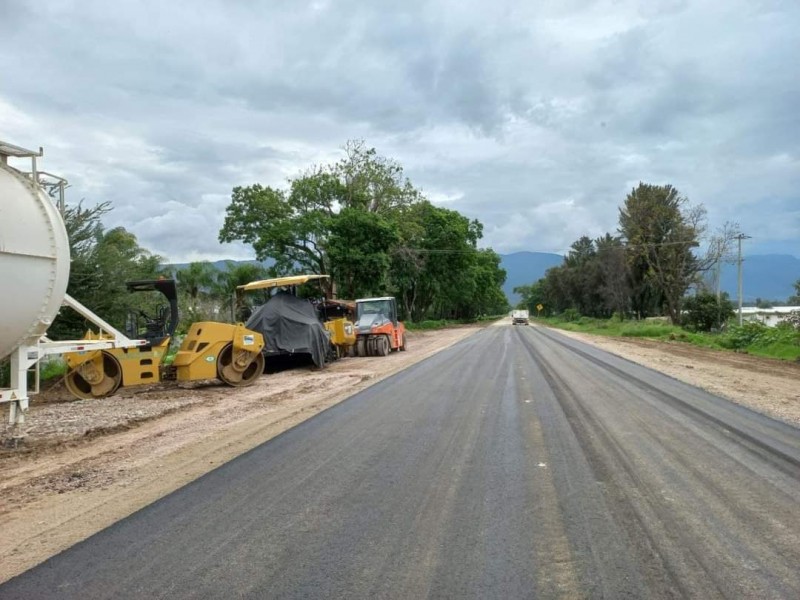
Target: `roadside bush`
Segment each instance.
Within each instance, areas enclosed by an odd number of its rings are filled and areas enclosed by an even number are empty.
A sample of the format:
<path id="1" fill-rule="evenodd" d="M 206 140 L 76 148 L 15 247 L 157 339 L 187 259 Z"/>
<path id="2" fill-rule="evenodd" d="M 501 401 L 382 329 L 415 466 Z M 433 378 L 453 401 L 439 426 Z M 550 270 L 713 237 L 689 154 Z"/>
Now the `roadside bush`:
<path id="1" fill-rule="evenodd" d="M 733 305 L 725 294 L 719 301 L 714 294 L 705 293 L 683 299 L 683 307 L 682 326 L 691 331 L 710 331 L 714 329 L 718 329 L 734 315 Z"/>
<path id="2" fill-rule="evenodd" d="M 438 319 L 440 320 L 427 320 L 416 322 L 406 321 L 405 325 L 408 330 L 429 330 L 442 329 L 460 324 L 461 322 L 453 320 Z"/>
<path id="3" fill-rule="evenodd" d="M 658 338 L 663 336 L 667 336 L 675 332 L 675 327 L 667 324 L 649 323 L 643 324 L 633 324 L 622 327 L 620 331 L 620 336 L 625 337 L 637 337 Z"/>
<path id="4" fill-rule="evenodd" d="M 561 312 L 560 319 L 567 322 L 571 322 L 578 321 L 581 317 L 580 313 L 577 309 L 573 308 L 569 308 Z"/>
<path id="5" fill-rule="evenodd" d="M 756 347 L 763 348 L 771 346 L 800 346 L 800 331 L 794 329 L 793 325 L 780 325 L 776 327 L 769 327 L 759 322 L 745 322 L 742 326 L 732 326 L 720 342 L 723 347 L 740 350 L 750 347 Z"/>
<path id="6" fill-rule="evenodd" d="M 800 331 L 800 311 L 792 311 L 789 315 L 780 322 L 779 326 L 787 326 L 799 331 Z"/>

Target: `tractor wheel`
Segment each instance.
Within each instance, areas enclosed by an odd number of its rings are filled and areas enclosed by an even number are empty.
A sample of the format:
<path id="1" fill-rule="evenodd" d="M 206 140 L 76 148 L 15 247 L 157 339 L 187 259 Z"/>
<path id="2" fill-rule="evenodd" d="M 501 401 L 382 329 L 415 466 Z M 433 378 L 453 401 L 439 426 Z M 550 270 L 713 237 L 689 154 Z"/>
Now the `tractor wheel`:
<path id="1" fill-rule="evenodd" d="M 380 356 L 386 356 L 390 354 L 391 348 L 388 336 L 383 335 L 376 340 L 377 350 L 377 354 Z"/>
<path id="2" fill-rule="evenodd" d="M 112 395 L 119 388 L 122 381 L 122 371 L 118 361 L 114 356 L 102 350 L 102 373 L 95 368 L 94 361 L 90 361 L 69 372 L 65 378 L 65 385 L 72 395 L 80 399 L 102 398 Z"/>
<path id="3" fill-rule="evenodd" d="M 263 374 L 265 363 L 264 355 L 258 351 L 254 357 L 250 357 L 251 353 L 244 351 L 236 351 L 231 343 L 228 343 L 219 354 L 217 368 L 218 378 L 228 385 L 236 387 L 242 387 L 251 385 Z"/>
<path id="4" fill-rule="evenodd" d="M 366 347 L 366 340 L 362 337 L 358 337 L 356 345 L 356 355 L 359 357 L 363 357 L 367 356 Z"/>
<path id="5" fill-rule="evenodd" d="M 407 345 L 406 334 L 404 333 L 402 334 L 401 343 L 399 349 L 401 351 L 406 351 L 407 349 Z"/>

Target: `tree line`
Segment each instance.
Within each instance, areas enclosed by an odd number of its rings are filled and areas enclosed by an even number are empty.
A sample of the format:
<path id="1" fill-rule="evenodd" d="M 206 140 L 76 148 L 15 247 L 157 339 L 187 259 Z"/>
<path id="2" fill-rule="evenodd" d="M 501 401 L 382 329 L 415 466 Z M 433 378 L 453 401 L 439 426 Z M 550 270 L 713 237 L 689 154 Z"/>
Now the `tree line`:
<path id="1" fill-rule="evenodd" d="M 101 220 L 111 207 L 107 202 L 88 208 L 81 203 L 67 208 L 64 217 L 71 245 L 71 273 L 67 292 L 114 325 L 124 329 L 131 310 L 149 311 L 163 300 L 154 295 L 128 293 L 124 282 L 172 275 L 177 279 L 182 330 L 194 321 L 206 319 L 230 320 L 235 287 L 255 280 L 297 273 L 314 273 L 331 275 L 325 294 L 347 299 L 380 295 L 396 295 L 402 318 L 418 321 L 428 318 L 470 319 L 485 314 L 499 314 L 508 310 L 507 300 L 501 288 L 506 276 L 495 251 L 476 247 L 482 236 L 482 224 L 455 211 L 433 205 L 405 176 L 401 164 L 380 155 L 361 141 L 351 141 L 344 147 L 344 158 L 335 164 L 313 167 L 288 181 L 286 189 L 256 184 L 234 188 L 218 238 L 224 242 L 242 241 L 252 246 L 256 261 L 273 260 L 271 268 L 257 263 L 228 263 L 223 270 L 208 262 L 195 262 L 178 269 L 170 269 L 159 256 L 140 246 L 133 234 L 122 227 L 106 229 Z M 81 337 L 87 326 L 82 318 L 71 311 L 61 311 L 49 332 L 56 339 Z"/>
<path id="2" fill-rule="evenodd" d="M 706 232 L 706 212 L 702 205 L 692 205 L 673 185 L 654 185 L 641 183 L 626 196 L 619 210 L 617 231 L 595 238 L 583 236 L 571 245 L 562 265 L 549 269 L 543 278 L 529 285 L 518 287 L 514 291 L 522 296 L 521 306 L 534 311 L 538 305 L 543 305 L 548 314 L 568 314 L 602 318 L 646 318 L 652 316 L 666 316 L 675 324 L 680 324 L 684 310 L 698 301 L 687 298 L 687 293 L 693 286 L 704 307 L 714 304 L 708 311 L 720 317 L 730 315 L 731 305 L 725 294 L 718 294 L 719 268 L 740 232 L 736 224 L 727 223 L 711 237 L 705 249 L 701 245 Z M 708 327 L 704 320 L 700 328 Z"/>

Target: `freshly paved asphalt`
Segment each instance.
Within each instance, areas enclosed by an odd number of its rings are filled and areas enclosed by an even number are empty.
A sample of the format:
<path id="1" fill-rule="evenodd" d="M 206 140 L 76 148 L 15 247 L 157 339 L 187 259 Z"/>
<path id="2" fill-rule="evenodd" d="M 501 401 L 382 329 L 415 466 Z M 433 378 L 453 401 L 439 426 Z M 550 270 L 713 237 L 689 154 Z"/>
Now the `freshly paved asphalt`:
<path id="1" fill-rule="evenodd" d="M 769 419 L 704 392 L 548 330 L 511 326 L 491 327 L 324 412 L 1 586 L 0 598 L 598 598 L 800 598 L 800 430 Z"/>

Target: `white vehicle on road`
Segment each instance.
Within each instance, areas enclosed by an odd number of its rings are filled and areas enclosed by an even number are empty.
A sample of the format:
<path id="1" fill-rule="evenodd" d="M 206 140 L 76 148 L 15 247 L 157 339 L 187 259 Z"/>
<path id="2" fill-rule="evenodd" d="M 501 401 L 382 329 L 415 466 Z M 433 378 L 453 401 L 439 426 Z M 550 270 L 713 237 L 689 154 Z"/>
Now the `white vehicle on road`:
<path id="1" fill-rule="evenodd" d="M 513 325 L 523 324 L 524 326 L 529 324 L 529 310 L 513 310 L 511 314 L 512 322 Z"/>

